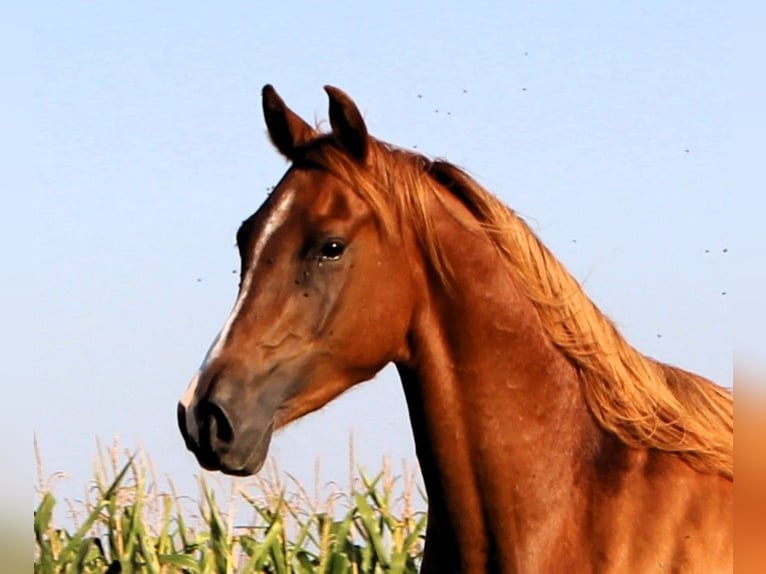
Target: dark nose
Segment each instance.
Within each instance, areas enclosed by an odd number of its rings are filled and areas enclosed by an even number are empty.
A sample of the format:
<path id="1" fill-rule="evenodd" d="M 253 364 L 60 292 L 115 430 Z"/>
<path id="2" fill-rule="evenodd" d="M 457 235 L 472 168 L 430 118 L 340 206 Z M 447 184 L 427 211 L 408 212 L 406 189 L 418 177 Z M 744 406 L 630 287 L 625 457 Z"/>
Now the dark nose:
<path id="1" fill-rule="evenodd" d="M 179 428 L 185 443 L 188 449 L 192 450 L 193 444 L 190 438 L 187 427 L 186 420 L 186 408 L 179 402 L 177 406 L 177 420 Z"/>
<path id="2" fill-rule="evenodd" d="M 234 439 L 233 425 L 225 410 L 220 404 L 208 399 L 200 402 L 194 409 L 198 432 L 196 437 L 191 436 L 187 427 L 186 408 L 179 402 L 177 409 L 178 426 L 188 449 L 194 453 L 203 467 L 212 470 L 218 469 L 221 465 L 222 457 L 226 455 L 231 449 Z"/>
<path id="3" fill-rule="evenodd" d="M 218 457 L 228 451 L 234 439 L 233 425 L 230 418 L 225 410 L 220 404 L 210 400 L 204 400 L 197 405 L 196 412 L 199 425 L 199 441 L 202 452 Z"/>

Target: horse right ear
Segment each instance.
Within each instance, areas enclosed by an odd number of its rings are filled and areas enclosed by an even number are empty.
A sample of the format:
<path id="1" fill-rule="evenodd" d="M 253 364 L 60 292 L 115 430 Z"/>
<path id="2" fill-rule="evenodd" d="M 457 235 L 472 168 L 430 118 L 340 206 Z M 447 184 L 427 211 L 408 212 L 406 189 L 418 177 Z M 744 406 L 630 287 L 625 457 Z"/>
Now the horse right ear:
<path id="1" fill-rule="evenodd" d="M 287 158 L 291 160 L 295 159 L 297 150 L 309 142 L 317 136 L 316 131 L 300 117 L 287 107 L 272 85 L 268 84 L 262 88 L 262 103 L 265 120 L 271 141 L 280 152 Z"/>

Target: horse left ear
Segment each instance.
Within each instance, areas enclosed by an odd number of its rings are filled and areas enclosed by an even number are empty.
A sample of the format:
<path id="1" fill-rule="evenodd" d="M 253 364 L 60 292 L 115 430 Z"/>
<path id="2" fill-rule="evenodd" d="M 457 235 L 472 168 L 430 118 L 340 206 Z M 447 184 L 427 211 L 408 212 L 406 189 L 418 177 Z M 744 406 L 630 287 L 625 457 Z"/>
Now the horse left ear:
<path id="1" fill-rule="evenodd" d="M 285 104 L 272 85 L 268 84 L 263 87 L 262 94 L 262 104 L 265 120 L 271 141 L 287 159 L 294 160 L 299 149 L 317 136 L 315 130 L 301 118 L 285 105 Z"/>
<path id="2" fill-rule="evenodd" d="M 368 149 L 368 132 L 364 121 L 356 105 L 346 93 L 335 87 L 327 85 L 324 88 L 329 97 L 329 116 L 333 134 L 341 147 L 359 161 L 363 161 L 366 157 Z"/>

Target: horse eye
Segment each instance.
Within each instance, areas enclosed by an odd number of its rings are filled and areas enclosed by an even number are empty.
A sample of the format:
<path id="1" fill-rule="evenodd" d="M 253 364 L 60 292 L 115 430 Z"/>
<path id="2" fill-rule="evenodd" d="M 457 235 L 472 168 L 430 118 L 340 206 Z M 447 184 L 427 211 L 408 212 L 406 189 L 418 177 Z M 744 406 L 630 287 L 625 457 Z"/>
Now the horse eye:
<path id="1" fill-rule="evenodd" d="M 343 241 L 339 239 L 329 239 L 321 247 L 319 252 L 321 260 L 338 260 L 343 254 L 345 250 L 345 245 Z"/>

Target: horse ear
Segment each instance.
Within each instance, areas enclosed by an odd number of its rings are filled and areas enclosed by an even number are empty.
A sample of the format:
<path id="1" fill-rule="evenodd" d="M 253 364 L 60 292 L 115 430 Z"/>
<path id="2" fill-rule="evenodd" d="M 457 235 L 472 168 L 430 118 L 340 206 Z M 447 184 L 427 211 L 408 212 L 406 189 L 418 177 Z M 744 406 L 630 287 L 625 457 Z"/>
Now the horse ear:
<path id="1" fill-rule="evenodd" d="M 262 88 L 262 103 L 265 120 L 271 141 L 282 154 L 289 159 L 294 159 L 298 149 L 316 137 L 316 131 L 300 117 L 287 107 L 272 85 L 268 84 Z"/>
<path id="2" fill-rule="evenodd" d="M 329 116 L 333 133 L 340 146 L 358 160 L 362 161 L 366 158 L 368 147 L 368 132 L 364 121 L 357 107 L 348 95 L 338 88 L 329 85 L 324 87 L 329 97 Z"/>

